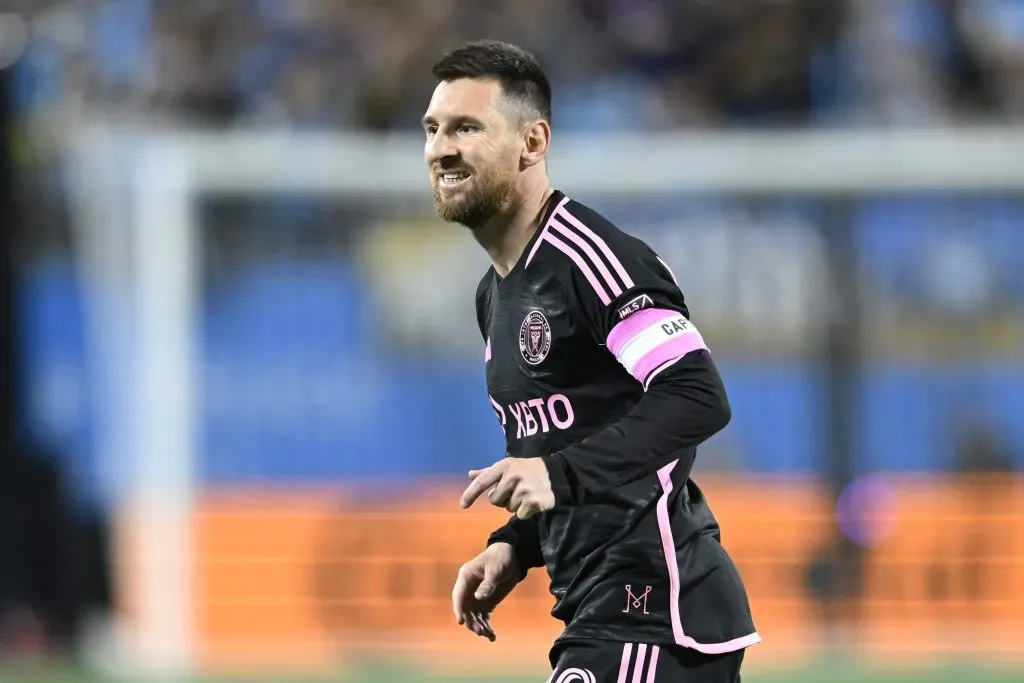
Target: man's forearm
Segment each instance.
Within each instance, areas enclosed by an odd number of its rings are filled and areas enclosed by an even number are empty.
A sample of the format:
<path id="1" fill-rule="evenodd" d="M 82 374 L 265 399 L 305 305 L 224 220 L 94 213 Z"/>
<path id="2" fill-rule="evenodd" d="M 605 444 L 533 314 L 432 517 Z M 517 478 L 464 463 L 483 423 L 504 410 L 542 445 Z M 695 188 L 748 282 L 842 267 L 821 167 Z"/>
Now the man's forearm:
<path id="1" fill-rule="evenodd" d="M 732 416 L 723 382 L 708 352 L 699 351 L 682 358 L 655 378 L 642 398 L 624 419 L 578 443 L 552 454 L 544 456 L 557 506 L 581 504 L 624 484 L 654 472 L 678 456 L 680 450 L 698 445 L 726 426 Z"/>
<path id="2" fill-rule="evenodd" d="M 487 546 L 500 542 L 505 542 L 512 546 L 519 565 L 521 575 L 518 580 L 523 579 L 530 568 L 544 566 L 544 559 L 541 551 L 538 524 L 540 515 L 536 515 L 525 520 L 514 516 L 503 526 L 493 532 L 487 540 Z"/>

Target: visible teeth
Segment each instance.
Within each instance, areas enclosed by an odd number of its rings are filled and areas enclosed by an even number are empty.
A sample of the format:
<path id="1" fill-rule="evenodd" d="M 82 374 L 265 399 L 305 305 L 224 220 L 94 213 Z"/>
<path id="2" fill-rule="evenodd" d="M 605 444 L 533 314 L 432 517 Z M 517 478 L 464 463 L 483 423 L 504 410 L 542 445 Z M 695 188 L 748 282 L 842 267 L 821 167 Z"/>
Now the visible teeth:
<path id="1" fill-rule="evenodd" d="M 446 180 L 454 180 L 461 179 L 467 177 L 467 174 L 457 173 L 447 173 L 442 176 Z"/>

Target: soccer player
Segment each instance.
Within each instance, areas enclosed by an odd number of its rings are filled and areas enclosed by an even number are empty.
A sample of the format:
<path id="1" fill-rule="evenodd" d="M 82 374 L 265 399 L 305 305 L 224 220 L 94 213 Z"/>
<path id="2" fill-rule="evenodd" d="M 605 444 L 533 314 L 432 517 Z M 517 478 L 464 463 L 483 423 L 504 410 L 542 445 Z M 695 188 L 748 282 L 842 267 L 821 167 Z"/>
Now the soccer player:
<path id="1" fill-rule="evenodd" d="M 552 614 L 566 625 L 551 649 L 552 683 L 670 683 L 733 683 L 738 681 L 744 648 L 759 642 L 740 575 L 720 543 L 719 527 L 700 489 L 689 477 L 698 445 L 727 425 L 731 415 L 723 383 L 669 268 L 647 245 L 621 231 L 596 212 L 550 186 L 545 162 L 551 143 L 551 87 L 531 54 L 506 42 L 471 42 L 445 55 L 432 69 L 438 82 L 423 120 L 426 161 L 437 211 L 444 220 L 467 226 L 493 262 L 477 289 L 476 302 L 490 401 L 507 439 L 507 457 L 474 472 L 460 503 L 466 508 L 485 493 L 490 503 L 515 514 L 491 535 L 483 552 L 461 568 L 452 594 L 457 622 L 493 641 L 491 613 L 531 568 L 546 566 L 555 603 Z M 606 172 L 616 173 L 613 159 Z"/>

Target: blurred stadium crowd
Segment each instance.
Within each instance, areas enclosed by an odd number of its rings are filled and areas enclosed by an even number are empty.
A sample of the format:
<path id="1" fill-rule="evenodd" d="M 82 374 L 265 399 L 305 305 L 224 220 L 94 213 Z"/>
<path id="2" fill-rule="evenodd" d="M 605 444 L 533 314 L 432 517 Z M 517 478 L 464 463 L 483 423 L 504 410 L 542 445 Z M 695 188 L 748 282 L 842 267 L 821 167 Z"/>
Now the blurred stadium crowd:
<path id="1" fill-rule="evenodd" d="M 469 38 L 495 37 L 517 42 L 538 53 L 555 84 L 557 126 L 563 130 L 671 129 L 679 126 L 793 124 L 891 124 L 1018 119 L 1024 114 L 1024 6 L 1014 0 L 730 0 L 491 0 L 295 0 L 43 0 L 19 71 L 18 96 L 34 119 L 77 117 L 88 111 L 214 126 L 245 124 L 379 129 L 414 128 L 433 84 L 426 71 L 441 51 Z"/>
<path id="2" fill-rule="evenodd" d="M 33 432 L 60 436 L 61 452 L 89 442 L 88 409 L 66 368 L 82 364 L 86 334 L 76 270 L 79 211 L 70 199 L 61 135 L 84 120 L 133 121 L 179 130 L 193 127 L 415 131 L 434 84 L 428 68 L 441 52 L 463 40 L 487 35 L 521 43 L 540 55 L 555 82 L 555 129 L 594 133 L 691 127 L 856 126 L 1011 121 L 1024 115 L 1024 3 L 1007 0 L 321 0 L 41 0 L 31 23 L 30 42 L 12 71 L 24 126 L 19 131 L 26 306 Z M 243 194 L 201 197 L 203 329 L 208 367 L 206 402 L 214 426 L 221 405 L 232 429 L 209 428 L 209 477 L 345 476 L 361 472 L 461 472 L 466 430 L 442 447 L 425 407 L 422 436 L 406 428 L 410 444 L 362 462 L 336 457 L 391 430 L 367 400 L 344 421 L 337 416 L 357 366 L 364 385 L 378 386 L 380 404 L 409 399 L 409 386 L 418 386 L 428 406 L 440 380 L 468 406 L 478 406 L 477 335 L 471 315 L 452 315 L 452 292 L 471 292 L 478 278 L 479 249 L 429 214 L 369 198 Z M 946 375 L 935 376 L 943 391 L 911 372 L 912 361 L 975 349 L 994 358 L 1013 357 L 1024 285 L 1023 206 L 1016 198 L 865 197 L 848 212 L 849 240 L 872 319 L 861 343 L 870 359 L 895 359 L 908 375 L 903 386 L 880 362 L 869 367 L 861 456 L 866 467 L 934 468 L 952 463 L 950 425 L 974 421 L 980 406 L 997 405 L 996 418 L 1019 444 L 1024 435 L 1010 417 L 1019 402 L 1015 388 L 973 379 L 977 399 Z M 735 461 L 719 453 L 713 462 L 765 471 L 814 470 L 824 466 L 812 377 L 828 319 L 823 308 L 829 268 L 823 244 L 835 211 L 806 198 L 689 197 L 672 194 L 602 203 L 603 211 L 655 245 L 680 274 L 720 352 L 754 361 L 733 380 L 737 401 L 751 400 L 750 425 L 735 425 Z M 783 358 L 798 362 L 769 382 L 782 415 L 771 417 L 758 407 L 765 368 Z M 884 417 L 908 401 L 927 406 L 921 421 L 893 424 Z M 976 344 L 958 345 L 941 330 L 953 320 L 970 324 Z M 255 381 L 295 387 L 256 407 Z M 754 437 L 761 419 L 780 435 L 769 444 Z M 234 367 L 250 345 L 254 368 Z M 383 354 L 374 366 L 363 362 L 370 350 Z M 320 382 L 329 401 L 311 397 Z M 80 456 L 74 469 L 92 469 Z M 263 433 L 280 422 L 282 434 Z"/>

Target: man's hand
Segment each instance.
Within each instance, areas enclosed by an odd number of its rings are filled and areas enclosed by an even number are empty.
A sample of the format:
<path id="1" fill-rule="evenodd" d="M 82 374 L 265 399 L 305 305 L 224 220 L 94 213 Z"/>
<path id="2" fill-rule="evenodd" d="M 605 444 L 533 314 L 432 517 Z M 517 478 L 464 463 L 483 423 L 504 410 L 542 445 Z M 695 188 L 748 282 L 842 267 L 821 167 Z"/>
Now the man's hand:
<path id="1" fill-rule="evenodd" d="M 452 594 L 453 610 L 459 624 L 464 625 L 479 636 L 486 637 L 492 642 L 497 638 L 489 617 L 495 608 L 517 584 L 520 571 L 512 546 L 507 543 L 499 542 L 493 544 L 461 567 Z"/>
<path id="2" fill-rule="evenodd" d="M 490 489 L 489 497 L 490 503 L 514 513 L 521 519 L 526 519 L 539 512 L 552 509 L 555 505 L 555 499 L 546 465 L 540 458 L 523 458 L 507 457 L 484 469 L 470 471 L 469 475 L 473 480 L 461 497 L 462 508 L 469 508 L 483 492 Z"/>

